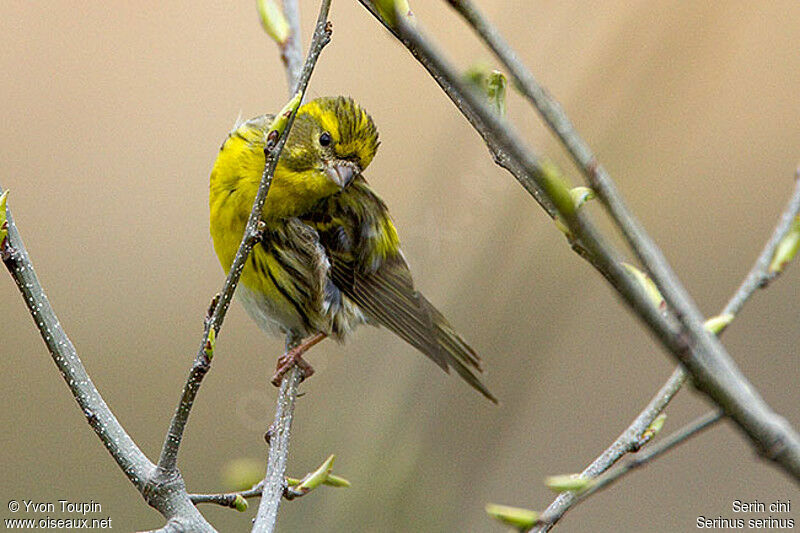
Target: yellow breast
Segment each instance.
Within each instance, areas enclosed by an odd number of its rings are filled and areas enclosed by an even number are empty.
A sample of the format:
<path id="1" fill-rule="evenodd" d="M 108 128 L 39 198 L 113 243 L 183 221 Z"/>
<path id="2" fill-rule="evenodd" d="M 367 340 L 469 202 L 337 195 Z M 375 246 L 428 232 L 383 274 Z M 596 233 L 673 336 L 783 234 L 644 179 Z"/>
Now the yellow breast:
<path id="1" fill-rule="evenodd" d="M 263 117 L 249 121 L 231 133 L 221 148 L 211 174 L 209 195 L 210 231 L 214 248 L 223 269 L 228 273 L 239 247 L 263 173 L 265 164 L 264 147 L 264 132 L 270 122 Z M 265 324 L 266 319 L 279 322 L 287 328 L 301 328 L 304 322 L 298 313 L 294 285 L 287 280 L 287 273 L 267 248 L 259 245 L 254 248 L 242 272 L 238 294 L 249 313 L 264 330 L 275 331 L 274 325 Z M 279 228 L 287 219 L 308 211 L 316 203 L 318 193 L 306 190 L 314 185 L 314 178 L 292 172 L 278 164 L 262 214 L 269 230 Z M 330 181 L 322 174 L 326 186 Z"/>

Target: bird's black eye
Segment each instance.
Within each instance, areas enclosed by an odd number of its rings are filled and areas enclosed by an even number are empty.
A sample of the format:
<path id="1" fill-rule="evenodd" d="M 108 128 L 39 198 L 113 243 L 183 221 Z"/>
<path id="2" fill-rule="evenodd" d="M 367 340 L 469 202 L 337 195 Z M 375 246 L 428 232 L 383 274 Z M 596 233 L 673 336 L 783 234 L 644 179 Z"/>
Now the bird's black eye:
<path id="1" fill-rule="evenodd" d="M 332 139 L 331 135 L 327 132 L 323 132 L 320 136 L 319 141 L 320 145 L 324 147 L 326 147 L 330 145 L 332 141 Z"/>

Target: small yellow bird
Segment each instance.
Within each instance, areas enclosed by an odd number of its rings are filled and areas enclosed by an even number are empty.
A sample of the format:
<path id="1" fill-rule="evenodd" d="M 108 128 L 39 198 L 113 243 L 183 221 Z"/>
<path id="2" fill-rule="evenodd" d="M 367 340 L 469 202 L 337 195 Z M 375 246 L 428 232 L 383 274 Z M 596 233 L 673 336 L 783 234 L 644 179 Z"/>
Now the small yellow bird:
<path id="1" fill-rule="evenodd" d="M 482 370 L 479 357 L 429 301 L 415 290 L 409 268 L 400 248 L 398 235 L 383 201 L 371 189 L 362 174 L 375 156 L 379 143 L 377 130 L 371 117 L 349 97 L 323 97 L 300 107 L 275 171 L 262 216 L 266 231 L 246 262 L 236 294 L 254 321 L 267 333 L 308 338 L 281 358 L 274 383 L 295 363 L 308 375 L 314 370 L 301 357 L 306 350 L 328 336 L 342 342 L 360 323 L 387 327 L 447 371 L 452 367 L 461 377 L 490 400 L 497 401 L 475 375 Z M 265 165 L 265 137 L 273 116 L 265 115 L 251 119 L 234 129 L 222 145 L 210 177 L 210 231 L 219 261 L 227 274 L 237 252 Z"/>

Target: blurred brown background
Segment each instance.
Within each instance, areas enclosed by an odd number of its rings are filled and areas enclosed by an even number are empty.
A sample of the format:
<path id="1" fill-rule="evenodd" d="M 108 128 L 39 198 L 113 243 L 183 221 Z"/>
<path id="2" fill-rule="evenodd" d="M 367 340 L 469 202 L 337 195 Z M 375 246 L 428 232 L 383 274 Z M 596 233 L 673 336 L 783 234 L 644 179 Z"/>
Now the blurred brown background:
<path id="1" fill-rule="evenodd" d="M 617 436 L 671 372 L 673 363 L 621 304 L 603 280 L 569 250 L 562 235 L 514 180 L 493 164 L 479 138 L 416 62 L 355 2 L 333 3 L 334 36 L 312 79 L 310 95 L 351 94 L 372 113 L 384 143 L 366 175 L 391 206 L 419 286 L 472 342 L 488 363 L 487 383 L 503 404 L 497 408 L 387 332 L 364 327 L 346 347 L 325 343 L 309 356 L 318 373 L 302 387 L 289 470 L 300 476 L 336 452 L 336 471 L 354 482 L 350 490 L 322 490 L 282 507 L 279 528 L 284 531 L 502 531 L 483 512 L 486 501 L 543 509 L 553 498 L 540 481 L 548 474 L 578 471 Z M 224 280 L 207 235 L 207 179 L 219 145 L 236 118 L 276 110 L 286 99 L 285 77 L 274 46 L 259 26 L 253 2 L 60 3 L 5 1 L 0 21 L 1 183 L 12 190 L 10 205 L 49 297 L 101 392 L 125 427 L 150 457 L 155 458 L 198 343 L 205 308 Z M 716 314 L 749 268 L 785 204 L 800 155 L 800 6 L 795 2 L 519 2 L 480 1 L 532 70 L 560 101 L 616 180 L 705 313 Z M 164 523 L 127 482 L 92 432 L 63 384 L 10 278 L 0 279 L 0 398 L 2 519 L 7 500 L 98 500 L 118 531 L 153 528 Z M 693 530 L 697 516 L 732 516 L 731 500 L 797 499 L 797 485 L 755 457 L 748 441 L 726 423 L 571 511 L 559 528 L 564 531 Z M 224 327 L 212 371 L 201 390 L 181 453 L 180 466 L 192 491 L 219 490 L 223 466 L 233 458 L 265 458 L 263 434 L 272 416 L 275 391 L 267 382 L 283 343 L 263 335 L 235 305 Z M 753 299 L 724 338 L 731 354 L 772 406 L 800 428 L 798 370 L 800 265 L 793 265 L 783 279 Z M 443 2 L 415 2 L 412 7 L 461 67 L 491 57 Z M 536 149 L 564 163 L 577 185 L 581 180 L 530 108 L 512 94 L 508 112 Z M 666 432 L 708 409 L 706 401 L 687 388 L 670 408 Z M 248 531 L 255 504 L 246 515 L 208 505 L 202 510 L 221 531 Z M 301 1 L 306 46 L 318 3 Z"/>

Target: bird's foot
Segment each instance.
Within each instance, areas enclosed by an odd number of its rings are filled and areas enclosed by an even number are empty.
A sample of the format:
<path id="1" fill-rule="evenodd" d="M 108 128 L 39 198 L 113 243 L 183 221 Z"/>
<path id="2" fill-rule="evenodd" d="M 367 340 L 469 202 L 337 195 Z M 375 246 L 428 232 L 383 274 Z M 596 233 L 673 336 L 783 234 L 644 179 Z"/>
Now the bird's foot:
<path id="1" fill-rule="evenodd" d="M 312 375 L 313 375 L 314 371 L 313 367 L 303 359 L 301 354 L 294 354 L 295 349 L 294 349 L 279 357 L 276 371 L 271 380 L 271 382 L 274 386 L 279 387 L 285 374 L 293 367 L 296 365 L 301 371 L 301 382 Z"/>
<path id="2" fill-rule="evenodd" d="M 313 367 L 301 357 L 303 354 L 326 337 L 324 333 L 318 333 L 288 351 L 279 358 L 277 364 L 276 372 L 270 382 L 277 387 L 279 387 L 285 374 L 295 365 L 301 370 L 301 381 L 313 375 L 314 371 Z"/>

